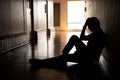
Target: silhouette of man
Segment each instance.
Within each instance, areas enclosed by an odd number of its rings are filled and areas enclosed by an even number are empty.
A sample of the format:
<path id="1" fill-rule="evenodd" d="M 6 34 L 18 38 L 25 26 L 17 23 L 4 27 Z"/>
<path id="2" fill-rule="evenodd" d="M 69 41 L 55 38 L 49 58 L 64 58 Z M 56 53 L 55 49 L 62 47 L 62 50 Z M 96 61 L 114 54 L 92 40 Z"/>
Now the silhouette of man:
<path id="1" fill-rule="evenodd" d="M 31 59 L 30 58 L 29 63 L 34 66 L 39 66 L 43 65 L 44 62 L 44 65 L 50 65 L 63 64 L 68 61 L 76 62 L 81 63 L 89 63 L 98 62 L 103 48 L 104 48 L 105 44 L 105 34 L 101 28 L 100 27 L 100 21 L 95 17 L 91 17 L 87 19 L 85 23 L 81 32 L 80 39 L 78 36 L 74 35 L 71 36 L 68 42 L 65 46 L 62 52 L 63 54 L 57 57 L 41 60 L 37 59 Z M 74 45 L 76 48 L 76 50 L 74 54 L 69 54 L 69 52 L 73 47 Z M 85 35 L 85 30 L 86 32 L 87 26 L 88 28 L 91 32 L 89 35 Z M 83 42 L 83 40 L 87 40 L 88 42 L 86 46 Z"/>

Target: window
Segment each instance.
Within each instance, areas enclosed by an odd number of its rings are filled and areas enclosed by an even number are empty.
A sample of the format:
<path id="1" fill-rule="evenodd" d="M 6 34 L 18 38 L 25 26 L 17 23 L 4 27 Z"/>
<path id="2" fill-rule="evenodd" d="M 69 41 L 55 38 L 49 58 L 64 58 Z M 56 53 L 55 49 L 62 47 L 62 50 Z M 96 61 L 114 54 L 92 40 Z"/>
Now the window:
<path id="1" fill-rule="evenodd" d="M 67 8 L 68 12 L 67 10 L 68 20 L 68 29 L 82 29 L 83 24 L 84 26 L 85 16 L 85 9 L 84 11 L 85 7 L 85 1 L 68 1 L 67 4 L 68 10 Z"/>

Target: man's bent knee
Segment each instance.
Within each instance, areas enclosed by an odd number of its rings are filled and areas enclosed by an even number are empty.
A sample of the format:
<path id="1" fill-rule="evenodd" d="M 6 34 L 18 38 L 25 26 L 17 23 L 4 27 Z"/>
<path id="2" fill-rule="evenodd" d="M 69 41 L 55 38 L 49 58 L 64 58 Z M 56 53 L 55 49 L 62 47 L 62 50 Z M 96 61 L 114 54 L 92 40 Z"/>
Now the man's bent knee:
<path id="1" fill-rule="evenodd" d="M 74 41 L 79 40 L 81 39 L 77 36 L 75 35 L 72 35 L 70 39 L 72 40 L 76 40 Z"/>

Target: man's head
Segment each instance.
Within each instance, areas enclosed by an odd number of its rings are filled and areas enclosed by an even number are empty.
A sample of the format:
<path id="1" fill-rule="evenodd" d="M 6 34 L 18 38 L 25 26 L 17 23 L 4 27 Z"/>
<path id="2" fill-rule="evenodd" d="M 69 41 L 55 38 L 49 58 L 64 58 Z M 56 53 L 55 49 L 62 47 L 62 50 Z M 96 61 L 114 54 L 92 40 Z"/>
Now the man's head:
<path id="1" fill-rule="evenodd" d="M 86 24 L 91 31 L 97 31 L 100 27 L 100 21 L 95 17 L 91 17 L 86 20 Z"/>

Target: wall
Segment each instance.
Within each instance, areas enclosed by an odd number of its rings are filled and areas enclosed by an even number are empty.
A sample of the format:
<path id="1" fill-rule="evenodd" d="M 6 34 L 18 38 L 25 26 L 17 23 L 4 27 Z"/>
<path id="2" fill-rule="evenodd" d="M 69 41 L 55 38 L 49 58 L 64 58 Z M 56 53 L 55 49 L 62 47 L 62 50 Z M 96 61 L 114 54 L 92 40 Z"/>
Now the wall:
<path id="1" fill-rule="evenodd" d="M 53 11 L 53 0 L 48 0 L 48 27 L 50 30 L 54 30 L 54 26 L 52 25 L 54 25 L 53 18 L 54 20 Z"/>
<path id="2" fill-rule="evenodd" d="M 107 41 L 105 49 L 103 53 L 104 58 L 107 62 L 108 66 L 106 67 L 110 69 L 108 70 L 113 74 L 111 75 L 117 76 L 117 72 L 119 72 L 120 64 L 120 38 L 119 33 L 120 35 L 120 12 L 119 7 L 120 7 L 119 5 L 120 1 L 118 0 L 88 0 L 87 5 L 87 7 L 88 17 L 93 16 L 95 16 L 99 18 L 101 22 L 101 26 L 107 35 Z"/>
<path id="3" fill-rule="evenodd" d="M 23 4 L 23 0 L 3 0 L 1 1 L 0 2 L 0 8 L 1 12 L 0 13 L 1 17 L 0 18 L 0 22 L 1 26 L 0 27 L 3 29 L 0 29 L 0 34 L 1 36 L 13 34 L 19 33 L 23 33 L 25 30 L 24 24 L 25 26 L 24 19 L 24 14 L 23 10 L 24 12 L 23 8 L 24 8 Z M 17 25 L 17 29 L 16 27 Z"/>
<path id="4" fill-rule="evenodd" d="M 55 27 L 55 30 L 67 30 L 67 0 L 53 0 L 54 3 L 60 3 L 61 8 L 60 6 L 60 13 L 61 11 L 60 16 L 60 26 Z"/>
<path id="5" fill-rule="evenodd" d="M 34 0 L 34 27 L 36 31 L 45 30 L 46 26 L 45 28 L 46 24 L 46 20 L 45 7 L 45 1 L 43 0 Z"/>
<path id="6" fill-rule="evenodd" d="M 48 9 L 46 9 L 45 4 L 46 6 L 46 1 L 44 0 L 34 0 L 34 26 L 35 30 L 39 32 L 39 31 L 44 30 L 46 30 L 47 24 L 47 17 L 46 13 L 47 11 L 45 10 L 48 10 L 48 27 L 51 29 L 53 29 L 53 1 L 52 0 L 48 0 Z"/>
<path id="7" fill-rule="evenodd" d="M 4 52 L 17 47 L 25 44 L 29 42 L 29 37 L 28 30 L 26 29 L 30 28 L 30 24 L 28 27 L 26 23 L 27 21 L 26 10 L 27 6 L 26 5 L 26 1 L 24 0 L 0 0 L 0 54 L 2 54 Z"/>

